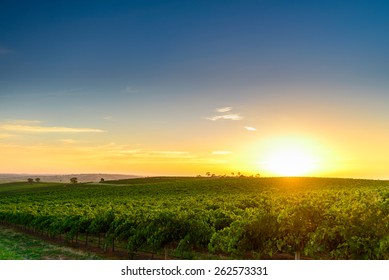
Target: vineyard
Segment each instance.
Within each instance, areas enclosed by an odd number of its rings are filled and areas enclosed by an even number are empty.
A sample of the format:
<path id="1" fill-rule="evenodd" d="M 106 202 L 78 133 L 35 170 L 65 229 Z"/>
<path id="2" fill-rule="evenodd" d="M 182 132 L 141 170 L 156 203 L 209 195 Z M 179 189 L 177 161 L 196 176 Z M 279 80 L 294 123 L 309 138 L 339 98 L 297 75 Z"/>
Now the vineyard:
<path id="1" fill-rule="evenodd" d="M 370 180 L 316 178 L 175 178 L 163 177 L 72 184 L 50 183 L 14 183 L 0 184 L 0 222 L 5 225 L 17 227 L 67 241 L 82 240 L 86 247 L 93 243 L 100 247 L 112 250 L 121 246 L 128 252 L 127 259 L 142 251 L 177 258 L 279 259 L 287 256 L 317 259 L 389 259 L 389 181 Z"/>

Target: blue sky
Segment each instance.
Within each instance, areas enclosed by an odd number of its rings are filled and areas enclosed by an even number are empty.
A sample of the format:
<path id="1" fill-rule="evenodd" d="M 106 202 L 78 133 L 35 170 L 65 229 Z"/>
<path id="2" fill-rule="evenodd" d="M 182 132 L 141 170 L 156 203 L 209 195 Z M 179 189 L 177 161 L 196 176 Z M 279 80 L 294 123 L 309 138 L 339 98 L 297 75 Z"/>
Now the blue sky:
<path id="1" fill-rule="evenodd" d="M 237 149 L 230 154 L 242 154 L 243 146 L 273 135 L 299 133 L 339 143 L 347 139 L 347 133 L 335 139 L 336 131 L 344 132 L 359 125 L 385 141 L 389 118 L 385 105 L 389 100 L 388 86 L 389 62 L 389 3 L 385 1 L 282 1 L 274 0 L 252 1 L 180 1 L 2 1 L 0 11 L 0 121 L 3 125 L 0 140 L 5 145 L 52 145 L 56 140 L 83 140 L 85 146 L 88 139 L 73 139 L 74 135 L 27 135 L 22 138 L 3 127 L 11 122 L 54 127 L 76 127 L 98 129 L 107 132 L 91 137 L 99 145 L 114 143 L 118 145 L 141 146 L 143 150 L 160 149 L 170 151 L 174 148 L 195 153 L 198 158 L 219 149 Z M 235 129 L 245 127 L 260 127 L 261 134 L 254 137 L 252 133 L 237 140 L 233 137 Z M 213 121 L 218 108 L 232 107 L 231 113 L 242 117 L 238 120 L 223 118 Z M 334 129 L 325 119 L 336 122 L 341 128 Z M 204 142 L 193 147 L 193 139 Z M 295 119 L 294 124 L 278 120 Z M 136 136 L 125 132 L 137 130 Z M 231 142 L 246 143 L 238 147 Z M 316 131 L 318 125 L 324 128 L 320 131 Z M 95 171 L 106 168 L 96 166 Z M 345 153 L 353 155 L 354 149 Z"/>
<path id="2" fill-rule="evenodd" d="M 194 87 L 199 83 L 217 86 L 221 84 L 236 85 L 297 81 L 304 81 L 308 78 L 314 81 L 359 83 L 361 78 L 371 83 L 382 82 L 386 78 L 388 57 L 387 52 L 389 41 L 387 34 L 389 22 L 387 15 L 389 5 L 383 1 L 268 1 L 5 1 L 1 10 L 1 27 L 2 63 L 1 72 L 3 88 L 13 91 L 18 83 L 21 91 L 25 86 L 48 91 L 87 87 L 115 90 L 131 84 L 136 87 L 154 84 Z"/>

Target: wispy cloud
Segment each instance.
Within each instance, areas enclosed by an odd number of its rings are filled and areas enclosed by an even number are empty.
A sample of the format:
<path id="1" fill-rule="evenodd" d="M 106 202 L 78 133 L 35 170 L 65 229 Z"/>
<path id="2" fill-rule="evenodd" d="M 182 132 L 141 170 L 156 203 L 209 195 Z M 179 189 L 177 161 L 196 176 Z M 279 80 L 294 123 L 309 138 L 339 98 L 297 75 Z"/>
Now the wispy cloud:
<path id="1" fill-rule="evenodd" d="M 7 131 L 11 131 L 29 133 L 100 133 L 105 132 L 104 130 L 92 128 L 74 128 L 70 127 L 48 126 L 29 125 L 15 124 L 3 124 L 5 125 L 0 125 L 0 128 Z"/>
<path id="2" fill-rule="evenodd" d="M 60 139 L 59 141 L 64 144 L 75 144 L 79 142 L 79 141 L 72 139 Z"/>
<path id="3" fill-rule="evenodd" d="M 135 93 L 139 92 L 139 90 L 132 88 L 134 87 L 128 86 L 125 88 L 125 92 L 128 93 Z"/>
<path id="4" fill-rule="evenodd" d="M 105 152 L 103 153 L 114 157 L 124 158 L 151 159 L 186 159 L 195 158 L 196 156 L 187 151 L 163 150 L 156 150 L 133 148 L 121 145 L 114 143 L 109 144 L 98 147 L 93 148 L 94 151 L 100 150 Z"/>
<path id="5" fill-rule="evenodd" d="M 216 151 L 214 151 L 213 150 L 212 155 L 227 155 L 232 153 L 231 151 L 227 151 L 220 150 Z"/>
<path id="6" fill-rule="evenodd" d="M 218 115 L 211 117 L 207 117 L 205 118 L 212 121 L 221 120 L 219 119 L 230 120 L 235 120 L 233 121 L 241 120 L 244 118 L 238 114 L 227 114 L 225 115 Z"/>
<path id="7" fill-rule="evenodd" d="M 216 111 L 217 112 L 222 113 L 227 112 L 232 110 L 232 107 L 225 107 L 221 108 L 217 108 Z"/>
<path id="8" fill-rule="evenodd" d="M 253 127 L 247 126 L 244 127 L 244 128 L 249 131 L 256 131 L 257 129 Z"/>
<path id="9" fill-rule="evenodd" d="M 17 120 L 7 120 L 3 123 L 9 124 L 18 125 L 38 125 L 42 123 L 42 121 L 36 120 L 28 120 L 21 119 Z"/>
<path id="10" fill-rule="evenodd" d="M 99 132 L 97 133 L 105 132 L 104 130 L 91 128 L 78 128 L 64 127 L 60 127 L 52 126 L 54 127 L 42 126 L 38 126 L 16 125 L 4 125 L 2 129 L 9 130 L 22 132 L 43 133 L 76 133 L 95 132 Z"/>
<path id="11" fill-rule="evenodd" d="M 169 150 L 165 151 L 147 151 L 141 152 L 137 154 L 138 157 L 147 158 L 194 158 L 195 156 L 186 151 L 174 151 Z"/>
<path id="12" fill-rule="evenodd" d="M 119 151 L 120 154 L 125 155 L 132 155 L 140 153 L 142 151 L 139 149 L 123 149 Z"/>
<path id="13" fill-rule="evenodd" d="M 210 117 L 206 117 L 204 118 L 212 121 L 223 120 L 231 120 L 235 121 L 244 119 L 243 118 L 239 113 L 230 113 L 228 114 L 221 114 Z M 221 108 L 216 108 L 215 111 L 219 113 L 223 113 L 230 112 L 232 109 L 232 107 L 219 107 Z"/>

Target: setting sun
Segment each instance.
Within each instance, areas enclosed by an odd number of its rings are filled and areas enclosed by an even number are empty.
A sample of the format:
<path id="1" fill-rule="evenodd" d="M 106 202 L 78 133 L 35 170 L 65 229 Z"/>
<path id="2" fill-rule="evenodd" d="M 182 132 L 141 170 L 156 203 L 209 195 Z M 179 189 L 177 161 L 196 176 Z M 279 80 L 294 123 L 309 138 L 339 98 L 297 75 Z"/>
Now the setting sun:
<path id="1" fill-rule="evenodd" d="M 267 168 L 271 171 L 279 175 L 288 176 L 294 176 L 305 175 L 314 170 L 316 166 L 315 159 L 314 161 L 313 157 L 300 150 L 280 150 L 270 157 L 267 162 L 265 162 Z"/>
<path id="2" fill-rule="evenodd" d="M 320 167 L 319 165 L 320 157 L 320 153 L 319 148 L 305 140 L 299 139 L 290 139 L 286 138 L 273 142 L 260 162 L 261 168 L 274 175 L 281 176 L 300 176 L 311 175 L 319 171 Z"/>

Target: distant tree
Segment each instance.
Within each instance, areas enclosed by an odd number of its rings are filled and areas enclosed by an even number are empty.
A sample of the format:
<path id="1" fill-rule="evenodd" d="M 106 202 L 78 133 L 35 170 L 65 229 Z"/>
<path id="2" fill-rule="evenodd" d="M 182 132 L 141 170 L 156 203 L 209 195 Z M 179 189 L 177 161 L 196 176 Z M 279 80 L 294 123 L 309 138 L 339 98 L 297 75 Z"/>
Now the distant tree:
<path id="1" fill-rule="evenodd" d="M 40 183 L 40 179 L 41 180 L 38 176 L 38 178 L 35 178 L 35 182 Z"/>
<path id="2" fill-rule="evenodd" d="M 233 172 L 231 172 L 231 175 L 234 176 L 236 174 Z"/>
<path id="3" fill-rule="evenodd" d="M 28 178 L 27 180 L 29 184 L 31 184 L 35 181 L 31 178 Z"/>
<path id="4" fill-rule="evenodd" d="M 215 177 L 216 175 L 215 174 L 211 174 L 211 177 Z"/>
<path id="5" fill-rule="evenodd" d="M 240 178 L 241 174 L 240 172 L 239 172 L 237 172 L 237 176 L 239 176 Z"/>
<path id="6" fill-rule="evenodd" d="M 76 177 L 72 177 L 71 179 L 70 177 L 70 181 L 72 184 L 76 184 L 78 181 L 78 179 Z"/>
<path id="7" fill-rule="evenodd" d="M 255 176 L 255 177 L 259 178 L 260 176 L 260 174 L 258 172 Z"/>
<path id="8" fill-rule="evenodd" d="M 206 174 L 208 177 L 212 175 L 211 174 L 210 172 L 206 172 Z"/>
<path id="9" fill-rule="evenodd" d="M 101 178 L 100 181 L 100 183 L 103 183 L 105 181 L 104 178 Z"/>

